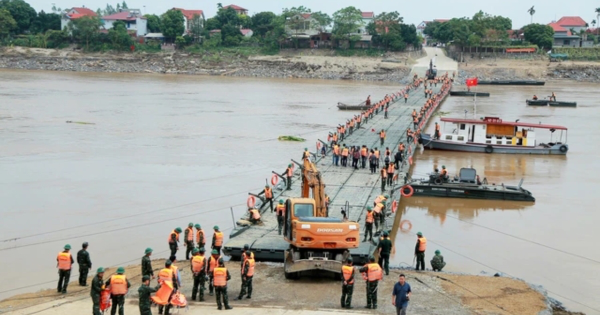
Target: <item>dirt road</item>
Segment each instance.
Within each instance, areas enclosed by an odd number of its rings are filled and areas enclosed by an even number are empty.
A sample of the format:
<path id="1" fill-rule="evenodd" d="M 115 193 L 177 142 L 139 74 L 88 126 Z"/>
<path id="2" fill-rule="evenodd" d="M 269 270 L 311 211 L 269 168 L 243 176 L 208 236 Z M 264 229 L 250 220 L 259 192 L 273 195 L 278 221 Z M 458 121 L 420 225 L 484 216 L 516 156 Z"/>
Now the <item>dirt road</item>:
<path id="1" fill-rule="evenodd" d="M 442 72 L 447 72 L 451 73 L 457 70 L 458 66 L 456 62 L 450 58 L 445 55 L 443 49 L 435 47 L 424 47 L 424 51 L 428 54 L 427 55 L 417 60 L 417 63 L 413 67 L 411 72 L 416 73 L 422 78 L 429 67 L 430 60 L 433 60 L 433 66 L 438 69 L 438 74 L 442 75 Z"/>

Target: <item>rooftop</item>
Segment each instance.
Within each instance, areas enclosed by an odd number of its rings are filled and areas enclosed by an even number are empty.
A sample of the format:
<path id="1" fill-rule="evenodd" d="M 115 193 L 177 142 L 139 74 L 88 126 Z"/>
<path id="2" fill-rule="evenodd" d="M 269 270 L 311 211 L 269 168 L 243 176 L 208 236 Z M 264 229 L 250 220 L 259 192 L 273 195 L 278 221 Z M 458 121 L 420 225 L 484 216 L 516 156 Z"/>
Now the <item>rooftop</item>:
<path id="1" fill-rule="evenodd" d="M 564 16 L 556 22 L 557 24 L 561 26 L 582 27 L 586 27 L 586 23 L 581 17 L 577 16 Z"/>
<path id="2" fill-rule="evenodd" d="M 92 10 L 88 8 L 82 7 L 74 7 L 71 9 L 77 11 L 79 15 L 84 16 L 97 16 L 97 14 Z"/>
<path id="3" fill-rule="evenodd" d="M 131 21 L 135 21 L 137 17 L 137 16 L 131 14 L 131 12 L 125 11 L 117 13 L 111 15 L 105 16 L 102 17 L 103 20 L 112 20 Z"/>
<path id="4" fill-rule="evenodd" d="M 567 127 L 556 125 L 549 125 L 523 122 L 503 121 L 500 119 L 493 117 L 485 117 L 491 120 L 468 119 L 454 118 L 450 118 L 442 117 L 441 120 L 443 122 L 457 123 L 474 124 L 478 124 L 503 125 L 524 127 L 533 128 L 548 129 L 563 130 L 567 130 Z"/>
<path id="5" fill-rule="evenodd" d="M 547 24 L 553 28 L 554 32 L 567 32 L 567 29 L 561 26 L 556 22 L 553 23 Z"/>
<path id="6" fill-rule="evenodd" d="M 203 16 L 203 10 L 188 10 L 180 8 L 172 8 L 175 10 L 181 11 L 184 16 L 187 20 L 191 20 L 196 15 Z"/>
<path id="7" fill-rule="evenodd" d="M 434 22 L 438 22 L 442 23 L 450 21 L 450 19 L 434 19 Z"/>
<path id="8" fill-rule="evenodd" d="M 233 9 L 237 11 L 248 11 L 248 10 L 242 7 L 232 4 L 231 5 L 225 6 L 224 5 L 223 9 L 227 9 L 231 7 Z"/>
<path id="9" fill-rule="evenodd" d="M 375 14 L 374 16 L 374 12 L 362 12 L 362 18 L 374 18 Z"/>

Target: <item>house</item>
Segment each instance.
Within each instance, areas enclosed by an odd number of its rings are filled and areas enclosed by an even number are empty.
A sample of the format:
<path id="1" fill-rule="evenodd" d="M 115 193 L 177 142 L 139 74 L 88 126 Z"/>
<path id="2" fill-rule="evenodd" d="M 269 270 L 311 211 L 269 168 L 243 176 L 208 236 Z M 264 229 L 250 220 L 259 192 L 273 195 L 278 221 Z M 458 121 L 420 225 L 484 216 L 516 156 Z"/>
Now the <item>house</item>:
<path id="1" fill-rule="evenodd" d="M 432 21 L 423 21 L 417 25 L 417 34 L 423 36 L 424 38 L 424 31 L 426 27 L 428 24 L 433 22 L 444 23 L 450 21 L 449 19 L 435 19 Z"/>
<path id="2" fill-rule="evenodd" d="M 222 8 L 225 9 L 231 8 L 233 9 L 240 15 L 248 15 L 248 10 L 239 6 L 232 4 L 231 5 L 225 6 Z"/>
<path id="3" fill-rule="evenodd" d="M 92 10 L 84 7 L 74 7 L 64 13 L 61 17 L 61 29 L 64 29 L 68 24 L 71 20 L 77 19 L 86 16 L 94 17 L 98 15 Z"/>
<path id="4" fill-rule="evenodd" d="M 310 36 L 319 34 L 321 30 L 319 29 L 318 22 L 308 13 L 303 14 L 297 14 L 286 19 L 285 32 L 293 38 L 298 38 L 309 39 Z"/>
<path id="5" fill-rule="evenodd" d="M 375 17 L 375 16 L 374 12 L 361 12 L 362 14 L 362 23 L 363 23 L 358 32 L 360 34 L 367 34 L 368 32 L 366 28 L 370 23 L 374 21 Z"/>
<path id="6" fill-rule="evenodd" d="M 560 26 L 570 31 L 573 30 L 577 33 L 578 33 L 582 30 L 586 30 L 588 26 L 588 25 L 581 17 L 577 16 L 564 16 L 566 17 L 562 17 L 557 21 L 555 23 Z"/>
<path id="7" fill-rule="evenodd" d="M 554 22 L 554 23 L 547 24 L 552 27 L 554 31 L 554 40 L 553 47 L 579 47 L 580 41 L 580 37 L 571 33 L 571 31 L 559 25 L 558 23 Z"/>
<path id="8" fill-rule="evenodd" d="M 204 26 L 205 16 L 203 12 L 203 10 L 188 10 L 180 8 L 173 8 L 173 10 L 176 10 L 181 11 L 184 17 L 184 22 L 185 30 L 184 34 L 189 34 L 193 24 L 193 20 L 195 16 L 199 16 L 202 26 Z"/>
<path id="9" fill-rule="evenodd" d="M 135 31 L 135 35 L 138 37 L 141 37 L 147 34 L 147 20 L 141 13 L 140 9 L 120 9 L 118 13 L 102 17 L 103 24 L 105 29 L 108 30 L 112 28 L 114 23 L 118 21 L 124 22 L 126 27 L 127 31 Z"/>
<path id="10" fill-rule="evenodd" d="M 250 29 L 240 29 L 240 31 L 244 37 L 252 37 L 253 35 L 253 31 Z"/>

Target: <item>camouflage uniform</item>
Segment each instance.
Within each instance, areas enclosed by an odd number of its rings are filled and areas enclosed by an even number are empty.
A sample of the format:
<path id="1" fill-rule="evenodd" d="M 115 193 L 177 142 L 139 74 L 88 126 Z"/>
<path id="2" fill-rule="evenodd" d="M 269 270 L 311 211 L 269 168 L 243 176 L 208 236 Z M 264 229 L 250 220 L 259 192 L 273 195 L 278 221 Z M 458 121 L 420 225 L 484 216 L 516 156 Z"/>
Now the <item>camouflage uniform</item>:
<path id="1" fill-rule="evenodd" d="M 201 271 L 202 272 L 196 273 L 194 273 L 192 269 L 193 281 L 192 295 L 191 299 L 195 301 L 196 300 L 196 296 L 198 293 L 199 297 L 199 301 L 204 301 L 204 296 L 206 276 L 207 262 L 208 261 L 204 258 L 204 254 L 202 252 L 201 256 L 203 257 L 204 262 L 204 266 Z M 190 267 L 191 269 L 193 267 L 191 265 Z"/>
<path id="2" fill-rule="evenodd" d="M 87 279 L 88 273 L 92 266 L 92 262 L 91 262 L 89 254 L 85 248 L 80 250 L 77 254 L 77 262 L 79 266 L 79 283 L 82 287 L 87 285 Z"/>
<path id="3" fill-rule="evenodd" d="M 251 298 L 252 292 L 253 291 L 252 282 L 253 276 L 247 276 L 249 269 L 249 265 L 246 260 L 243 261 L 242 274 L 242 278 L 241 289 L 240 293 L 238 297 L 238 300 L 242 300 L 243 296 L 247 294 L 247 298 Z"/>
<path id="4" fill-rule="evenodd" d="M 144 284 L 143 284 L 139 287 L 138 291 L 139 297 L 139 305 L 140 315 L 152 315 L 151 308 L 151 302 L 150 298 L 152 293 L 157 292 L 160 287 L 160 286 L 153 288 Z"/>
<path id="5" fill-rule="evenodd" d="M 119 315 L 124 315 L 124 313 L 125 295 L 112 295 L 111 293 L 112 306 L 111 311 L 111 315 L 115 315 L 118 307 L 119 313 Z M 127 284 L 127 288 L 130 288 L 131 284 L 130 285 L 129 279 L 126 279 Z M 106 282 L 106 286 L 107 288 L 110 284 L 110 277 Z"/>
<path id="6" fill-rule="evenodd" d="M 391 251 L 393 246 L 391 240 L 387 237 L 383 237 L 385 238 L 381 239 L 377 247 L 382 249 L 381 250 L 379 257 L 379 264 L 384 270 L 386 275 L 389 275 L 389 260 Z"/>
<path id="7" fill-rule="evenodd" d="M 227 310 L 228 309 L 230 308 L 227 290 L 227 285 L 223 286 L 216 286 L 214 287 L 216 295 L 216 299 L 218 307 L 218 309 L 222 309 L 222 302 Z M 226 280 L 228 281 L 232 278 L 231 277 L 228 269 L 227 272 Z M 213 273 L 213 277 L 214 279 L 214 275 Z M 220 301 L 222 300 L 223 302 Z"/>
<path id="8" fill-rule="evenodd" d="M 446 264 L 442 255 L 436 253 L 436 255 L 432 258 L 431 263 L 432 269 L 435 271 L 441 271 L 444 267 Z"/>
<path id="9" fill-rule="evenodd" d="M 100 310 L 100 301 L 103 283 L 103 280 L 97 274 L 93 279 L 91 285 L 90 295 L 92 299 L 93 305 L 93 315 L 102 315 L 102 312 Z"/>
<path id="10" fill-rule="evenodd" d="M 141 265 L 142 271 L 142 276 L 149 276 L 151 279 L 154 275 L 151 260 L 151 258 L 147 255 L 145 255 L 142 259 Z"/>
<path id="11" fill-rule="evenodd" d="M 184 235 L 184 239 L 186 246 L 186 260 L 190 260 L 189 256 L 192 251 L 194 248 L 194 240 L 193 242 L 194 231 L 192 226 L 189 226 L 189 227 L 185 229 Z M 191 232 L 192 237 L 192 241 L 188 241 L 188 237 Z"/>

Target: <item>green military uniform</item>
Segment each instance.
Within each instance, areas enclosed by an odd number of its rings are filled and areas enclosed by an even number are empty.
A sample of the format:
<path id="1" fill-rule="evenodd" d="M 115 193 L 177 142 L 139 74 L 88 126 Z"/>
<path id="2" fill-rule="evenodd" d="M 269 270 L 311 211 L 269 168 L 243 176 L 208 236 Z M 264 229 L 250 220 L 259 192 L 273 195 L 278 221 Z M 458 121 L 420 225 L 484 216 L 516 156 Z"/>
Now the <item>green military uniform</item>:
<path id="1" fill-rule="evenodd" d="M 72 255 L 68 255 L 70 256 L 70 265 L 69 269 L 60 269 L 59 267 L 59 280 L 57 286 L 57 292 L 60 293 L 66 294 L 68 285 L 69 284 L 72 265 L 74 262 Z M 71 247 L 68 243 L 64 246 L 64 250 L 63 253 L 69 253 Z M 58 263 L 58 259 L 57 257 L 57 261 Z"/>
<path id="2" fill-rule="evenodd" d="M 371 241 L 372 240 L 373 232 L 373 222 L 367 222 L 366 223 L 368 214 L 367 215 L 365 218 L 364 238 L 363 242 L 366 242 L 367 240 Z M 373 215 L 373 220 L 375 220 L 375 216 L 373 212 L 372 211 L 372 207 L 368 206 L 367 209 L 368 212 L 372 215 Z M 368 237 L 366 236 L 369 235 Z"/>
<path id="3" fill-rule="evenodd" d="M 77 253 L 77 262 L 79 266 L 79 283 L 82 287 L 87 285 L 87 279 L 88 273 L 92 266 L 92 262 L 91 262 L 89 254 L 86 249 L 87 249 L 87 242 L 83 244 L 83 248 Z"/>
<path id="4" fill-rule="evenodd" d="M 152 248 L 148 248 L 144 251 L 146 255 L 142 258 L 141 264 L 141 268 L 142 272 L 141 271 L 142 276 L 149 276 L 151 279 L 154 275 L 152 264 L 150 256 L 152 252 Z"/>
<path id="5" fill-rule="evenodd" d="M 368 281 L 367 279 L 366 287 L 367 301 L 367 306 L 364 308 L 375 309 L 377 308 L 378 280 Z M 370 262 L 358 271 L 365 274 L 368 278 L 369 269 L 369 265 L 373 264 L 377 268 L 381 268 L 375 263 L 375 259 L 371 256 L 370 258 Z"/>
<path id="6" fill-rule="evenodd" d="M 139 305 L 140 315 L 152 315 L 151 308 L 151 294 L 157 292 L 160 287 L 160 286 L 153 288 L 147 285 L 143 284 L 139 287 L 138 291 L 139 297 Z M 145 276 L 145 279 L 150 280 L 149 276 Z"/>
<path id="7" fill-rule="evenodd" d="M 222 304 L 224 304 L 226 310 L 227 309 L 231 309 L 230 305 L 229 307 L 229 302 L 227 290 L 227 285 L 223 286 L 214 286 L 218 308 L 220 311 L 222 308 Z M 219 265 L 215 270 L 218 268 L 225 268 L 221 258 L 219 261 Z M 228 270 L 226 270 L 226 279 L 228 282 L 231 278 L 230 274 Z M 214 269 L 213 271 L 213 279 L 214 277 Z"/>
<path id="8" fill-rule="evenodd" d="M 206 276 L 207 262 L 204 256 L 205 252 L 204 247 L 199 250 L 195 248 L 193 251 L 193 255 L 192 260 L 193 262 L 195 254 L 199 254 L 199 256 L 203 262 L 203 266 L 200 272 L 194 272 L 193 267 L 193 263 L 190 264 L 191 271 L 193 276 L 192 300 L 196 300 L 197 295 L 199 292 L 199 301 L 204 301 L 204 296 Z"/>
<path id="9" fill-rule="evenodd" d="M 189 223 L 189 224 L 184 233 L 184 241 L 186 245 L 186 260 L 190 260 L 189 256 L 193 249 L 195 248 L 193 239 L 194 237 L 193 223 Z M 189 242 L 188 238 L 191 232 L 191 236 L 192 240 L 190 241 Z"/>
<path id="10" fill-rule="evenodd" d="M 386 230 L 383 235 L 383 239 L 381 239 L 379 243 L 377 248 L 382 250 L 379 253 L 379 265 L 385 270 L 385 274 L 389 276 L 389 260 L 391 251 L 393 246 L 392 242 L 389 238 L 389 234 Z"/>
<path id="11" fill-rule="evenodd" d="M 446 262 L 444 262 L 444 259 L 439 250 L 436 250 L 435 252 L 435 256 L 432 258 L 431 263 L 432 269 L 435 271 L 441 271 L 444 267 L 446 264 Z"/>
<path id="12" fill-rule="evenodd" d="M 206 240 L 205 239 L 204 231 L 202 231 L 202 229 L 200 224 L 195 224 L 197 238 L 196 240 L 198 249 L 199 248 L 204 248 Z M 203 232 L 199 233 L 201 231 Z"/>
<path id="13" fill-rule="evenodd" d="M 119 313 L 119 315 L 124 315 L 124 311 L 125 295 L 120 294 L 118 295 L 112 295 L 111 293 L 112 306 L 111 311 L 111 315 L 115 315 L 118 307 Z M 119 267 L 116 273 L 119 275 L 123 275 L 125 271 L 123 267 Z M 109 278 L 106 282 L 106 287 L 110 286 L 110 283 L 111 279 Z M 128 288 L 132 287 L 128 279 L 126 279 L 127 284 L 127 288 Z"/>
<path id="14" fill-rule="evenodd" d="M 354 284 L 354 280 L 355 270 L 352 266 L 352 258 L 347 258 L 347 265 L 342 267 L 342 278 L 343 276 L 341 303 L 341 307 L 344 308 L 350 309 L 353 307 L 351 306 Z M 350 275 L 346 275 L 343 269 L 349 269 L 349 267 L 353 269 Z"/>
<path id="15" fill-rule="evenodd" d="M 250 299 L 252 294 L 253 289 L 252 285 L 253 275 L 248 275 L 248 274 L 250 267 L 249 262 L 248 264 L 248 259 L 253 259 L 253 256 L 252 258 L 248 258 L 244 259 L 242 263 L 241 278 L 242 278 L 241 289 L 240 293 L 238 297 L 238 300 L 242 300 L 243 296 L 247 294 L 247 298 Z M 247 250 L 246 255 L 250 255 L 253 254 L 248 251 Z"/>
<path id="16" fill-rule="evenodd" d="M 93 305 L 93 315 L 102 315 L 102 312 L 100 310 L 100 305 L 101 293 L 103 289 L 103 280 L 101 275 L 99 275 L 104 273 L 104 268 L 100 267 L 97 271 L 97 275 L 93 278 L 91 285 L 90 295 L 92 299 Z"/>

